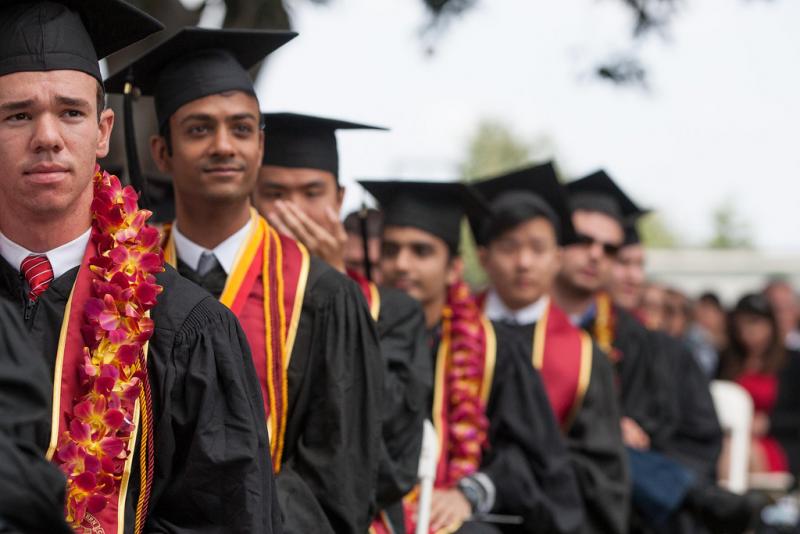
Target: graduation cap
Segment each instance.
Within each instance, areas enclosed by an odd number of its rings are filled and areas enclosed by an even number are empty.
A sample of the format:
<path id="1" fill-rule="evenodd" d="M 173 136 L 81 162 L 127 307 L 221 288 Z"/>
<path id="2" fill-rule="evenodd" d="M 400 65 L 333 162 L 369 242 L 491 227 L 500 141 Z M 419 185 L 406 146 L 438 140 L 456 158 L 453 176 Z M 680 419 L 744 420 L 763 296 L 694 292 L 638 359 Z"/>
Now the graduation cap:
<path id="1" fill-rule="evenodd" d="M 361 124 L 334 119 L 291 113 L 265 113 L 263 117 L 265 128 L 265 146 L 263 164 L 294 168 L 308 168 L 322 170 L 332 173 L 338 181 L 339 163 L 336 130 L 370 129 L 386 131 L 386 128 Z"/>
<path id="2" fill-rule="evenodd" d="M 544 217 L 549 220 L 555 229 L 560 245 L 571 244 L 575 238 L 566 193 L 559 181 L 553 162 L 547 163 L 524 168 L 492 178 L 476 182 L 471 185 L 490 203 L 492 215 L 481 219 L 470 217 L 470 224 L 477 243 L 481 245 L 487 245 L 488 241 L 508 230 L 528 220 L 539 217 Z"/>
<path id="3" fill-rule="evenodd" d="M 568 183 L 565 187 L 569 196 L 570 208 L 574 211 L 578 210 L 597 211 L 605 213 L 622 222 L 631 218 L 643 215 L 646 211 L 638 206 L 610 177 L 605 171 L 599 170 L 581 179 Z"/>
<path id="4" fill-rule="evenodd" d="M 388 226 L 402 226 L 413 227 L 429 233 L 443 240 L 453 254 L 457 254 L 460 242 L 462 220 L 464 216 L 483 217 L 491 212 L 483 199 L 471 188 L 462 183 L 448 182 L 398 181 L 358 181 L 362 186 L 376 198 L 384 213 L 384 228 Z"/>
<path id="5" fill-rule="evenodd" d="M 25 0 L 0 0 L 0 76 L 18 72 L 64 70 L 74 70 L 86 73 L 102 82 L 99 60 L 165 28 L 162 24 L 142 11 L 121 0 L 53 0 L 47 1 Z"/>
<path id="6" fill-rule="evenodd" d="M 569 195 L 570 205 L 572 210 L 600 211 L 614 218 L 622 224 L 625 234 L 624 246 L 639 243 L 640 239 L 636 225 L 637 221 L 643 216 L 650 212 L 650 210 L 639 207 L 610 177 L 605 171 L 599 170 L 585 177 L 567 184 L 566 189 Z"/>
<path id="7" fill-rule="evenodd" d="M 105 81 L 108 92 L 125 94 L 125 123 L 126 147 L 131 183 L 144 191 L 145 184 L 141 178 L 141 172 L 136 155 L 132 105 L 134 89 L 138 89 L 143 95 L 154 97 L 159 128 L 163 130 L 172 115 L 185 104 L 204 97 L 230 91 L 242 91 L 255 96 L 254 84 L 247 70 L 296 36 L 295 32 L 263 30 L 224 29 L 220 30 L 190 27 L 184 28 L 170 38 L 149 50 Z"/>

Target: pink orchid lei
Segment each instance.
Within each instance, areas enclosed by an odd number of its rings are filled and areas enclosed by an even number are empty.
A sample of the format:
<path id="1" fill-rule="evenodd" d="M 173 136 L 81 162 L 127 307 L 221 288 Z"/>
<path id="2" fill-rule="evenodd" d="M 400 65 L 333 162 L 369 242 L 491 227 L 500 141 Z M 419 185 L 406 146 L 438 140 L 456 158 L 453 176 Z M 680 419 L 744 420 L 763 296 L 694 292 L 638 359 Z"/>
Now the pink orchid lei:
<path id="1" fill-rule="evenodd" d="M 487 440 L 488 421 L 485 414 L 485 405 L 481 396 L 481 388 L 484 378 L 484 361 L 483 354 L 485 341 L 482 337 L 480 310 L 464 281 L 459 281 L 449 288 L 445 313 L 446 328 L 444 334 L 449 336 L 450 350 L 450 363 L 446 377 L 448 395 L 446 399 L 449 431 L 447 481 L 440 481 L 447 487 L 454 485 L 464 477 L 475 473 L 479 467 Z"/>
<path id="2" fill-rule="evenodd" d="M 61 435 L 54 459 L 68 478 L 66 519 L 75 528 L 81 527 L 87 512 L 95 514 L 103 510 L 118 491 L 132 446 L 131 440 L 137 423 L 134 419 L 136 401 L 147 385 L 144 346 L 153 334 L 154 324 L 146 313 L 153 307 L 162 288 L 156 282 L 154 274 L 164 270 L 157 229 L 145 225 L 152 212 L 138 209 L 138 194 L 129 186 L 123 188 L 118 178 L 100 170 L 98 165 L 93 181 L 94 187 L 92 240 L 98 253 L 89 262 L 92 279 L 91 295 L 85 306 L 81 332 L 85 341 L 83 363 L 79 369 L 80 387 L 67 418 L 68 430 Z"/>

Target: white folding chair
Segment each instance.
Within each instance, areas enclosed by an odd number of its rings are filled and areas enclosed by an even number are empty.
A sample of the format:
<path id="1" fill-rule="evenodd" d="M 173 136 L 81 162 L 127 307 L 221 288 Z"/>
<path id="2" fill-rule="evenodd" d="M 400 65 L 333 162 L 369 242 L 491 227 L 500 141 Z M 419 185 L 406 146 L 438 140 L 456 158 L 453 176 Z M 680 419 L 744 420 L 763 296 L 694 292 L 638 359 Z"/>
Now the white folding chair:
<path id="1" fill-rule="evenodd" d="M 753 403 L 749 393 L 736 383 L 726 381 L 716 380 L 711 383 L 711 392 L 714 404 L 722 429 L 730 435 L 729 470 L 727 476 L 722 478 L 721 485 L 733 493 L 744 494 L 748 488 L 749 461 L 751 440 L 751 430 L 753 415 Z"/>

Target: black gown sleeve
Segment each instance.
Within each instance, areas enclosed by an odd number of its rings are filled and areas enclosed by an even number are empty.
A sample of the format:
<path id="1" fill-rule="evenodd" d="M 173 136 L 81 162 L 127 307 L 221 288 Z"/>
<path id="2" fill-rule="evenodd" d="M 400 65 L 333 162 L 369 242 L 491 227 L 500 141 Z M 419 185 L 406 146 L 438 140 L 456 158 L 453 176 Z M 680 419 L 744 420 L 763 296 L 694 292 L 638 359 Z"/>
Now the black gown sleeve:
<path id="1" fill-rule="evenodd" d="M 779 389 L 775 407 L 770 415 L 770 424 L 769 435 L 777 439 L 785 451 L 791 472 L 796 478 L 800 476 L 800 391 L 797 386 L 800 381 L 800 353 L 793 351 L 787 351 L 785 367 L 779 371 Z"/>
<path id="2" fill-rule="evenodd" d="M 621 399 L 621 413 L 637 422 L 651 438 L 657 437 L 662 428 L 662 424 L 666 424 L 662 401 L 666 398 L 666 394 L 658 389 L 658 373 L 652 340 L 644 327 L 633 317 L 622 310 L 617 310 L 618 323 L 614 345 L 619 352 L 620 360 L 616 365 L 618 374 Z"/>
<path id="3" fill-rule="evenodd" d="M 161 410 L 155 416 L 156 478 L 153 485 L 151 511 L 145 531 L 151 533 L 281 533 L 261 393 L 244 333 L 233 314 L 208 295 L 197 304 L 174 335 L 173 343 L 169 346 L 169 333 L 156 330 L 154 350 L 168 351 L 168 357 L 149 357 L 154 399 Z"/>
<path id="4" fill-rule="evenodd" d="M 665 353 L 670 373 L 664 379 L 673 384 L 674 404 L 676 411 L 676 424 L 671 435 L 666 438 L 663 448 L 665 454 L 692 470 L 700 480 L 710 483 L 716 483 L 716 468 L 722 445 L 722 432 L 711 395 L 709 382 L 690 350 L 679 340 L 664 335 Z"/>
<path id="5" fill-rule="evenodd" d="M 71 533 L 63 518 L 66 481 L 60 470 L 45 458 L 44 451 L 37 443 L 40 436 L 49 434 L 50 420 L 49 405 L 51 381 L 42 359 L 35 355 L 18 310 L 6 301 L 0 301 L 0 412 L 0 532 L 4 529 L 29 533 Z"/>
<path id="6" fill-rule="evenodd" d="M 620 428 L 620 415 L 612 367 L 604 353 L 594 345 L 593 349 L 591 378 L 580 409 L 566 434 L 566 442 L 586 512 L 586 520 L 579 531 L 583 534 L 623 534 L 627 532 L 630 503 L 630 485 L 627 461 Z"/>
<path id="7" fill-rule="evenodd" d="M 493 482 L 497 493 L 493 513 L 522 516 L 524 524 L 507 532 L 529 532 L 570 533 L 577 532 L 584 521 L 584 511 L 569 455 L 539 375 L 532 366 L 525 346 L 515 333 L 496 324 L 497 356 L 493 384 L 487 408 L 490 426 L 489 435 L 489 447 L 480 470 Z"/>
<path id="8" fill-rule="evenodd" d="M 416 484 L 422 437 L 423 422 L 426 416 L 425 401 L 430 395 L 431 386 L 429 377 L 432 373 L 427 343 L 424 314 L 419 304 L 405 293 L 387 288 L 380 288 L 381 309 L 377 325 L 381 352 L 385 363 L 384 376 L 382 461 L 379 472 L 377 498 L 380 509 L 404 497 Z"/>
<path id="9" fill-rule="evenodd" d="M 354 283 L 326 266 L 317 280 L 309 282 L 296 342 L 289 371 L 290 409 L 284 451 L 284 461 L 276 480 L 284 530 L 288 534 L 365 534 L 376 510 L 375 499 L 381 439 L 381 408 L 383 384 L 383 366 L 376 331 L 361 292 Z M 312 272 L 316 266 L 312 259 Z"/>

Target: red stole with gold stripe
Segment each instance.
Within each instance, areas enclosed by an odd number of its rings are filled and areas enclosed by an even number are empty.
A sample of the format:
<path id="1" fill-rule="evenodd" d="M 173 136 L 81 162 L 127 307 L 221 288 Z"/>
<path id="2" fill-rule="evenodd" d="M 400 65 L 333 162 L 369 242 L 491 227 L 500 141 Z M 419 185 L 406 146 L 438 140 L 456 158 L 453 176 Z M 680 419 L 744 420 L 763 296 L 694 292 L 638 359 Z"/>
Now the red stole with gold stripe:
<path id="1" fill-rule="evenodd" d="M 572 324 L 566 314 L 557 306 L 551 302 L 545 312 L 535 326 L 533 340 L 532 363 L 541 375 L 553 412 L 564 430 L 569 428 L 581 406 L 591 378 L 592 358 L 592 345 L 590 335 Z"/>
<path id="2" fill-rule="evenodd" d="M 97 255 L 97 249 L 90 239 L 66 307 L 61 328 L 55 364 L 52 415 L 50 441 L 46 457 L 52 461 L 61 435 L 68 427 L 67 415 L 72 411 L 75 400 L 82 389 L 78 370 L 84 363 L 84 350 L 85 344 L 82 329 L 87 301 L 91 298 L 93 277 L 89 267 L 89 260 Z M 94 514 L 87 512 L 83 524 L 84 532 L 91 534 L 122 534 L 126 521 L 126 501 L 133 463 L 136 458 L 145 459 L 140 450 L 141 444 L 137 444 L 138 434 L 151 430 L 149 426 L 140 424 L 141 416 L 140 403 L 137 399 L 133 416 L 135 428 L 131 437 L 130 454 L 126 460 L 121 482 L 115 489 L 116 494 L 109 497 L 106 507 Z M 136 532 L 142 527 L 137 517 Z M 142 468 L 139 472 L 143 478 L 146 472 Z M 149 439 L 143 433 L 141 441 Z M 142 499 L 146 498 L 145 492 L 140 492 Z M 147 345 L 143 353 L 147 356 Z M 146 481 L 142 480 L 142 488 Z"/>
<path id="3" fill-rule="evenodd" d="M 592 356 L 592 345 L 591 338 L 587 333 L 573 325 L 565 313 L 551 299 L 545 312 L 535 325 L 532 343 L 531 362 L 540 374 L 553 411 L 562 429 L 566 431 L 571 425 L 581 406 L 591 378 Z M 478 297 L 478 301 L 484 309 L 487 292 L 483 292 Z"/>
<path id="4" fill-rule="evenodd" d="M 378 320 L 380 313 L 381 304 L 380 299 L 380 294 L 377 285 L 370 281 L 366 277 L 355 271 L 347 270 L 347 276 L 353 280 L 358 286 L 365 298 L 370 312 L 370 314 L 374 321 Z"/>
<path id="5" fill-rule="evenodd" d="M 281 467 L 288 409 L 288 391 L 287 372 L 298 327 L 309 269 L 309 255 L 304 246 L 289 238 L 279 235 L 255 210 L 251 210 L 251 230 L 240 248 L 220 299 L 238 318 L 248 340 L 262 392 L 270 439 L 271 454 L 274 470 L 277 474 Z M 174 240 L 169 228 L 165 228 L 163 249 L 166 262 L 174 266 L 178 263 Z"/>

